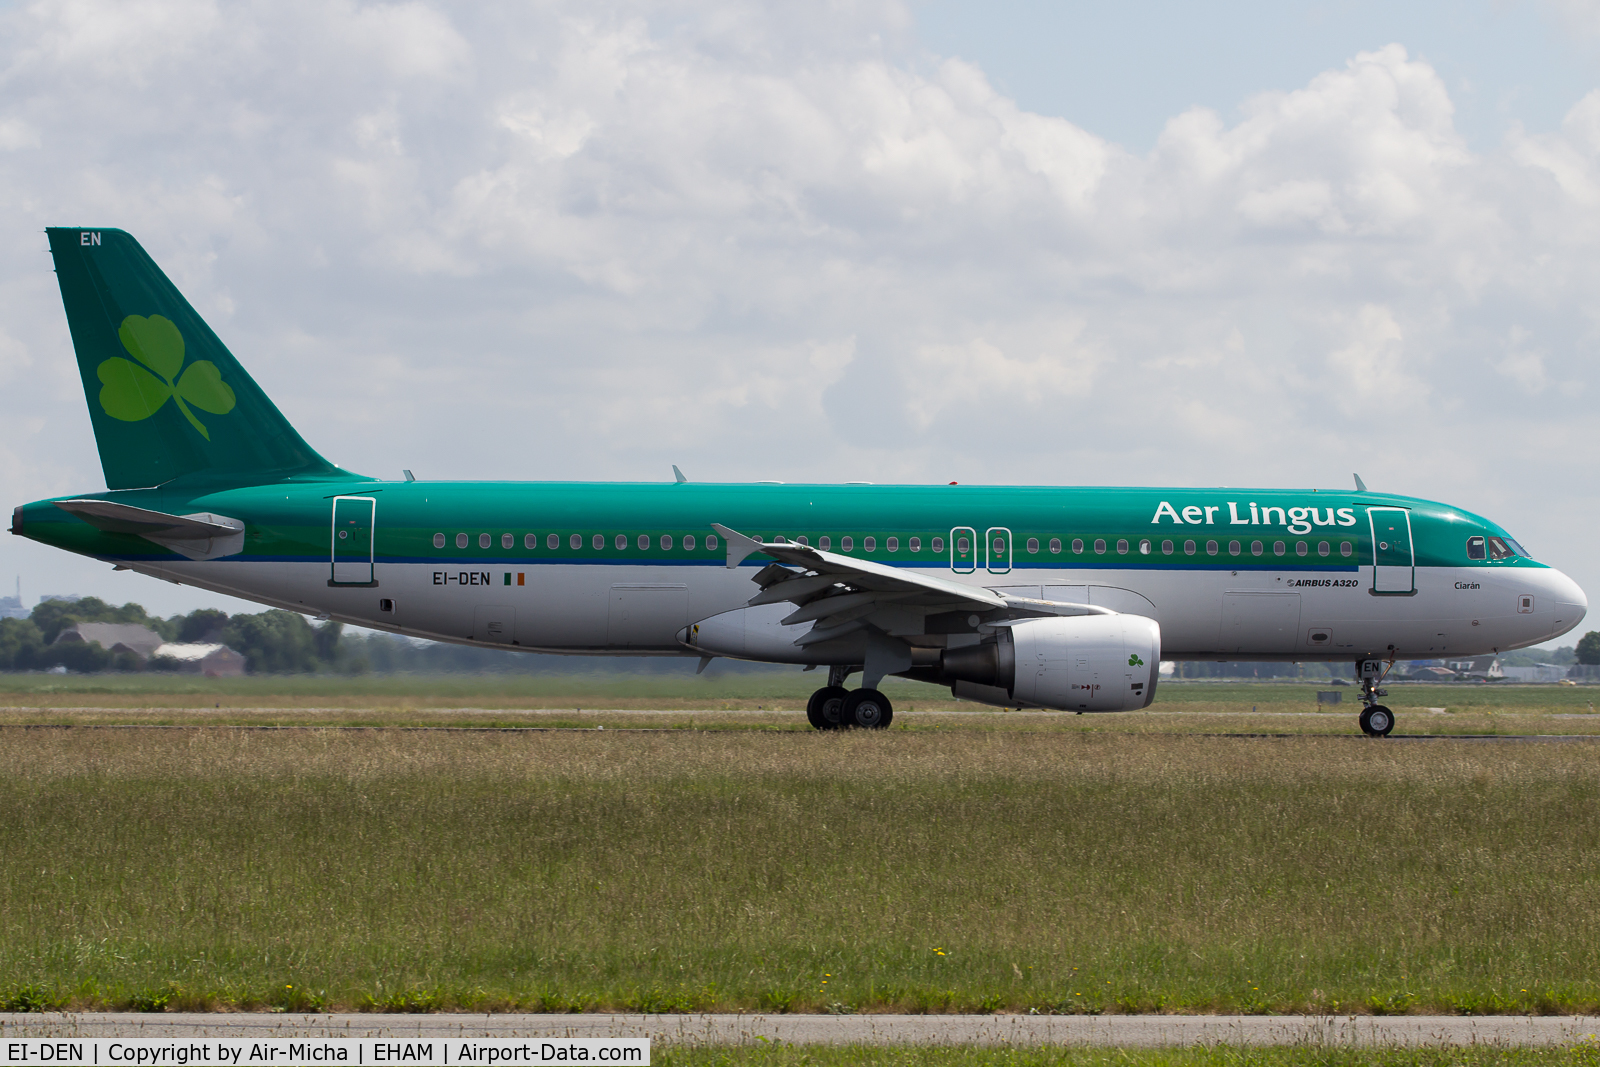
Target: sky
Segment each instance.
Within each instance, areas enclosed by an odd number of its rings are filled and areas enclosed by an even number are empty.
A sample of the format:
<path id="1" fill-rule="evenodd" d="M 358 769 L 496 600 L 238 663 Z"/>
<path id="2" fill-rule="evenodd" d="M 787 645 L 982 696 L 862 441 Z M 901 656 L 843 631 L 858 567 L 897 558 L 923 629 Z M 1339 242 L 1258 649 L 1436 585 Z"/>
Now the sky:
<path id="1" fill-rule="evenodd" d="M 1500 521 L 1537 556 L 1600 591 L 1594 456 L 1600 272 L 1600 2 L 1053 3 L 872 0 L 785 4 L 603 0 L 509 4 L 42 0 L 0 6 L 0 486 L 9 504 L 104 487 L 42 231 L 46 225 L 119 227 L 132 231 L 313 446 L 347 469 L 388 477 L 668 480 L 674 462 L 692 479 L 1345 488 L 1358 471 L 1372 488 L 1446 501 Z M 0 593 L 87 593 L 161 612 L 250 606 L 0 537 Z"/>

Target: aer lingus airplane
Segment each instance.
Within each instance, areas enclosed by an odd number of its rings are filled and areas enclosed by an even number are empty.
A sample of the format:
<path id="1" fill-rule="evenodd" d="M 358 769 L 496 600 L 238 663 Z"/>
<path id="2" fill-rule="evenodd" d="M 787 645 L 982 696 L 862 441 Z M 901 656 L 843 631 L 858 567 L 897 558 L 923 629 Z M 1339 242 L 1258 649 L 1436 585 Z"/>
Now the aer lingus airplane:
<path id="1" fill-rule="evenodd" d="M 717 656 L 829 668 L 807 711 L 816 728 L 887 726 L 893 709 L 877 686 L 889 674 L 950 687 L 956 696 L 1000 706 L 1100 712 L 1144 708 L 1153 701 L 1160 659 L 1353 662 L 1363 683 L 1362 729 L 1383 736 L 1394 724 L 1376 686 L 1386 660 L 1493 653 L 1542 642 L 1573 629 L 1586 614 L 1586 595 L 1565 574 L 1533 559 L 1498 525 L 1458 508 L 1414 498 L 1356 491 L 945 486 L 635 483 L 381 481 L 339 469 L 310 448 L 134 239 L 120 230 L 51 228 L 47 232 L 109 491 L 35 502 L 15 508 L 11 533 L 167 580 L 394 633 L 532 652 Z"/>

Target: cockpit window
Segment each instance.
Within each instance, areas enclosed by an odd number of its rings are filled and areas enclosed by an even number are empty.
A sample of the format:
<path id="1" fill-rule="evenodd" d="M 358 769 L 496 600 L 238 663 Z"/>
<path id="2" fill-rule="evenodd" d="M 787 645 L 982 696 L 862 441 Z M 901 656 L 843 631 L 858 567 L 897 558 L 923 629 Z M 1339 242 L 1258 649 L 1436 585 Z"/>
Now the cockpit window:
<path id="1" fill-rule="evenodd" d="M 1525 558 L 1531 558 L 1530 554 L 1517 542 L 1513 539 L 1508 537 L 1504 539 L 1515 555 Z"/>
<path id="2" fill-rule="evenodd" d="M 1468 559 L 1480 561 L 1486 559 L 1486 544 L 1484 536 L 1472 536 L 1467 539 L 1466 547 Z"/>
<path id="3" fill-rule="evenodd" d="M 1505 540 L 1498 537 L 1488 537 L 1488 546 L 1491 559 L 1496 561 L 1508 559 L 1516 554 L 1507 544 Z"/>

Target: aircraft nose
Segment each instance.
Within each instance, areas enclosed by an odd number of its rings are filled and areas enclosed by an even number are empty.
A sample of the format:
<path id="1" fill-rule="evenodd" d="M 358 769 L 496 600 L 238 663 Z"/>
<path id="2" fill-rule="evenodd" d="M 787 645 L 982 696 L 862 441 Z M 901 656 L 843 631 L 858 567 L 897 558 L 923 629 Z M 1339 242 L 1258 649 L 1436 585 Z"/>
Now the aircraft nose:
<path id="1" fill-rule="evenodd" d="M 1587 596 L 1576 582 L 1562 572 L 1551 569 L 1544 578 L 1554 606 L 1552 637 L 1558 636 L 1576 627 L 1586 617 L 1588 606 Z"/>

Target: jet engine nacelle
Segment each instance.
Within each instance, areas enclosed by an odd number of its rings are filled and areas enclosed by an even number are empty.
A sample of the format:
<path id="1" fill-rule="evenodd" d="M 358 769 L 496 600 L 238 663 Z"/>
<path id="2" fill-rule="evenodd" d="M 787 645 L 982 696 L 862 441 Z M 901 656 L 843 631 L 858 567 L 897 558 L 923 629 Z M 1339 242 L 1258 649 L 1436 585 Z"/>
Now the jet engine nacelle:
<path id="1" fill-rule="evenodd" d="M 1013 703 L 1069 711 L 1120 711 L 1147 708 L 1154 698 L 1160 659 L 1160 624 L 1144 616 L 1117 614 L 1035 619 L 1016 622 L 1000 632 L 996 641 L 942 651 L 937 670 L 956 696 L 996 704 Z"/>

